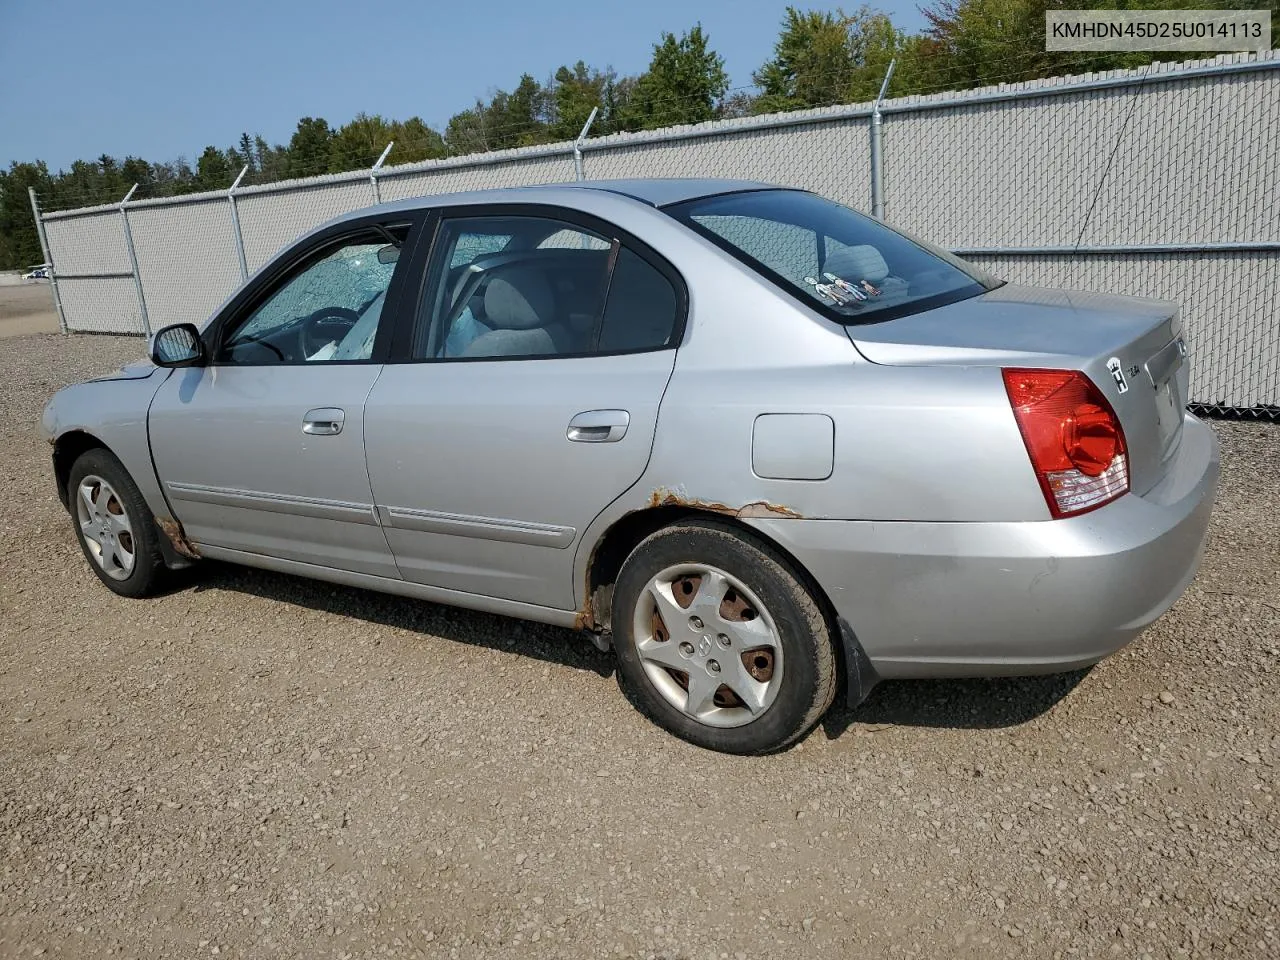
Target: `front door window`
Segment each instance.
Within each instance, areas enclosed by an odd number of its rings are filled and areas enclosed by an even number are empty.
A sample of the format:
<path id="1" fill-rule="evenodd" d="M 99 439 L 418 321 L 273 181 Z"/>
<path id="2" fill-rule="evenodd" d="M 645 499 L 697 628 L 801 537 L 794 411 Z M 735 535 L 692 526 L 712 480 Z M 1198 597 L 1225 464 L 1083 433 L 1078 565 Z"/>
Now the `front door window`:
<path id="1" fill-rule="evenodd" d="M 391 230 L 394 243 L 378 233 L 361 233 L 358 237 L 339 241 L 312 256 L 226 334 L 213 362 L 220 364 L 297 364 L 370 360 L 382 318 L 383 306 L 407 230 Z"/>

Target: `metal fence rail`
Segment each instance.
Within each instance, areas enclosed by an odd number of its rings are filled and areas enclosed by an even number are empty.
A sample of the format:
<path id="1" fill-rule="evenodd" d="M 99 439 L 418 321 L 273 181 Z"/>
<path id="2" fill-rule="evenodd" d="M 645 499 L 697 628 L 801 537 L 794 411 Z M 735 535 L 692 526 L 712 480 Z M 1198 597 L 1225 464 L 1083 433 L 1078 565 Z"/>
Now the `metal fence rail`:
<path id="1" fill-rule="evenodd" d="M 1178 301 L 1195 355 L 1191 397 L 1200 405 L 1280 416 L 1280 149 L 1280 51 L 892 100 L 874 104 L 853 105 L 587 139 L 585 129 L 578 141 L 398 166 L 385 166 L 391 145 L 371 170 L 248 187 L 219 192 L 45 214 L 40 217 L 67 330 L 146 333 L 152 324 L 204 320 L 251 273 L 299 235 L 336 215 L 384 200 L 483 188 L 629 176 L 729 176 L 803 187 L 879 213 L 890 223 L 956 250 L 1011 281 L 1159 297 Z"/>

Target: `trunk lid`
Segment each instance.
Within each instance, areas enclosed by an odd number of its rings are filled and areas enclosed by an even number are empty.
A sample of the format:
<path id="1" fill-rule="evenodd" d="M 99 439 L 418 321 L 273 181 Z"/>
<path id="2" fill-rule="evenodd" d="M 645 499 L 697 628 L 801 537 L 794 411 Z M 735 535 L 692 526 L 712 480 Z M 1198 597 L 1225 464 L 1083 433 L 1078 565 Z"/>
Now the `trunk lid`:
<path id="1" fill-rule="evenodd" d="M 846 328 L 855 346 L 870 362 L 892 365 L 941 365 L 1080 369 L 1100 388 L 1120 418 L 1129 451 L 1131 490 L 1143 494 L 1158 483 L 1180 444 L 1189 373 L 1177 305 L 1167 301 L 1006 285 L 977 297 L 890 321 Z"/>

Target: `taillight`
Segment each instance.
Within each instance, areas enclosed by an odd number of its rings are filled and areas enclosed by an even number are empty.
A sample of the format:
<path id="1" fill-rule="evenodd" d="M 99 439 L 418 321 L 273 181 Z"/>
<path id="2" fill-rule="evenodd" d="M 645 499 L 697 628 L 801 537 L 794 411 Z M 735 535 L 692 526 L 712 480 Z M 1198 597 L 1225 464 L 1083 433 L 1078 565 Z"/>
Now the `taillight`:
<path id="1" fill-rule="evenodd" d="M 1003 377 L 1016 420 L 1052 516 L 1059 518 L 1087 512 L 1118 498 L 1129 490 L 1128 460 L 1122 427 L 1108 401 L 1088 378 L 1079 371 L 1037 369 L 1003 369 Z"/>

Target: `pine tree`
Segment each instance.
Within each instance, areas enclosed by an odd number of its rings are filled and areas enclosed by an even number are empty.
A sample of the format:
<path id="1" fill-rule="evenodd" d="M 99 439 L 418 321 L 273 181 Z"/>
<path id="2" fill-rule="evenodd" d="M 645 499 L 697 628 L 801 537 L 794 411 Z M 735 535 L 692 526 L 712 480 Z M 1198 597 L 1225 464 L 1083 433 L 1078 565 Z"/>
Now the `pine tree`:
<path id="1" fill-rule="evenodd" d="M 628 129 L 648 129 L 669 125 L 698 123 L 715 118 L 729 84 L 722 57 L 709 48 L 709 38 L 698 24 L 678 38 L 672 33 L 664 33 L 660 42 L 656 44 L 648 71 L 640 77 L 623 113 L 622 126 Z"/>

